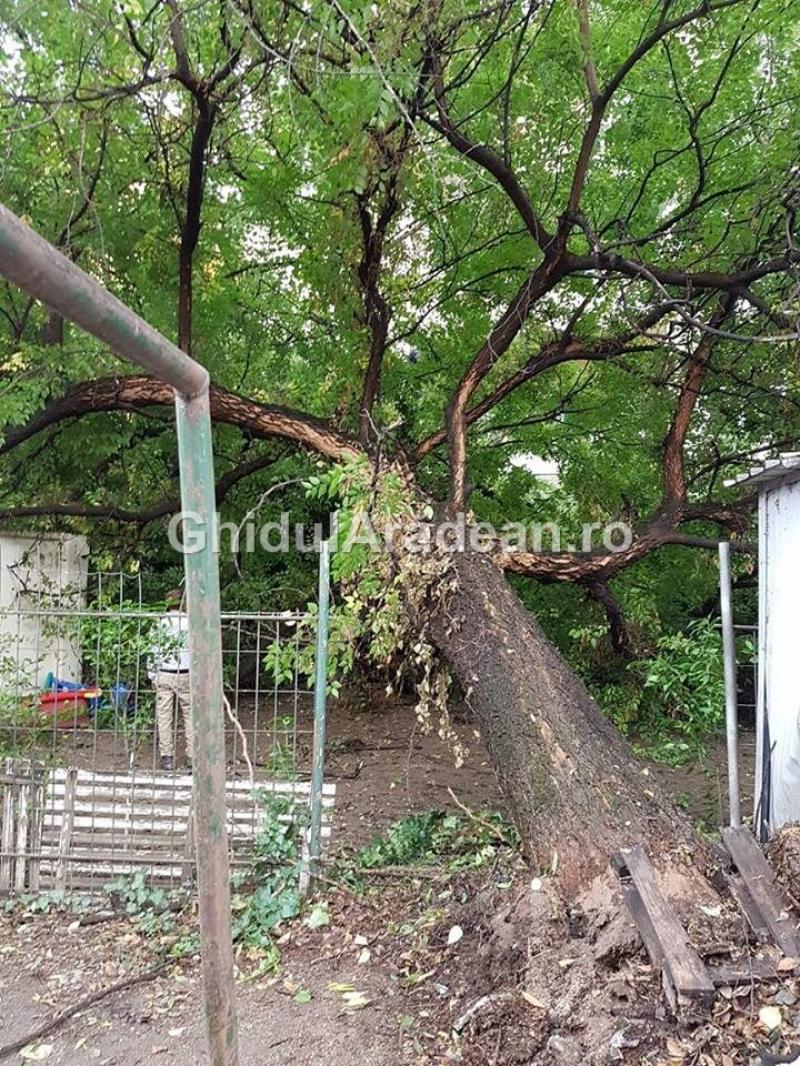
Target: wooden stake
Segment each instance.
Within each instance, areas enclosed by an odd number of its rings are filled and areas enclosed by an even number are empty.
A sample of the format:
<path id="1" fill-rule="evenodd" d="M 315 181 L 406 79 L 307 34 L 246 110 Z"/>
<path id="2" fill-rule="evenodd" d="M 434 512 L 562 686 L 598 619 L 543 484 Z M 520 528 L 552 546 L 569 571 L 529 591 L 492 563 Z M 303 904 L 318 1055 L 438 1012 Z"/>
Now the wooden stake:
<path id="1" fill-rule="evenodd" d="M 18 787 L 17 798 L 16 868 L 14 884 L 15 892 L 19 894 L 25 891 L 26 884 L 27 863 L 28 855 L 28 829 L 29 815 L 30 785 L 21 783 Z"/>
<path id="2" fill-rule="evenodd" d="M 69 853 L 73 834 L 75 798 L 77 777 L 77 768 L 70 767 L 67 773 L 65 788 L 64 802 L 55 879 L 57 889 L 63 889 L 66 885 Z"/>

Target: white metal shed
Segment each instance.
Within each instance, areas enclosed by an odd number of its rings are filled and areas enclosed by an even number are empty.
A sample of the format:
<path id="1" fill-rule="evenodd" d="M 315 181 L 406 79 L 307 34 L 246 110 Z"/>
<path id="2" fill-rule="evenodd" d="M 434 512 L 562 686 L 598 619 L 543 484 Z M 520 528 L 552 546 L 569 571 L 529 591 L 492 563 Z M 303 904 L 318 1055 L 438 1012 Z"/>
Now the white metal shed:
<path id="1" fill-rule="evenodd" d="M 759 495 L 759 614 L 756 765 L 755 782 L 754 825 L 759 836 L 763 839 L 787 822 L 800 820 L 800 453 L 784 453 L 775 458 L 770 458 L 726 484 L 756 488 Z"/>

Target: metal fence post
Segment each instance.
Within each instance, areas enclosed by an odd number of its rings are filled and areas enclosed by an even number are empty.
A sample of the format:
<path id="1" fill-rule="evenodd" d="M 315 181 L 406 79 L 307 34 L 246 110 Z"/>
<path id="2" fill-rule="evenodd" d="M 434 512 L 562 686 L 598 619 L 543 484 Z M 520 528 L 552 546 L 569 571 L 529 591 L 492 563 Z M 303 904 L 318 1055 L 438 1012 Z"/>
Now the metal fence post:
<path id="1" fill-rule="evenodd" d="M 212 1066 L 238 1066 L 238 1055 L 231 944 L 225 798 L 224 734 L 218 572 L 208 523 L 214 520 L 215 506 L 207 370 L 172 343 L 0 203 L 0 274 L 109 345 L 116 355 L 130 359 L 176 388 L 183 509 L 198 512 L 206 522 L 207 548 L 185 561 L 189 607 L 193 718 L 195 722 L 195 771 L 198 834 L 204 833 L 204 845 L 198 856 L 202 951 Z"/>
<path id="2" fill-rule="evenodd" d="M 735 828 L 740 828 L 741 822 L 738 747 L 738 714 L 735 636 L 732 611 L 732 589 L 730 555 L 730 542 L 722 541 L 718 544 L 719 556 L 721 616 L 724 667 L 727 751 L 729 798 L 729 811 L 730 825 Z"/>
<path id="3" fill-rule="evenodd" d="M 191 712 L 194 729 L 193 752 L 194 800 L 197 854 L 204 858 L 197 864 L 200 920 L 209 1046 L 212 1066 L 238 1066 L 238 1036 L 234 994 L 226 804 L 225 729 L 220 622 L 220 592 L 214 533 L 215 507 L 212 439 L 208 391 L 191 399 L 176 396 L 176 408 L 181 479 L 181 497 L 184 522 L 202 520 L 202 539 L 190 545 L 184 555 L 189 623 Z"/>
<path id="4" fill-rule="evenodd" d="M 318 617 L 316 645 L 314 705 L 314 725 L 307 869 L 301 872 L 301 889 L 305 895 L 312 890 L 320 859 L 323 803 L 324 767 L 326 734 L 326 709 L 330 567 L 330 543 L 326 541 L 321 544 L 319 571 L 318 602 Z"/>

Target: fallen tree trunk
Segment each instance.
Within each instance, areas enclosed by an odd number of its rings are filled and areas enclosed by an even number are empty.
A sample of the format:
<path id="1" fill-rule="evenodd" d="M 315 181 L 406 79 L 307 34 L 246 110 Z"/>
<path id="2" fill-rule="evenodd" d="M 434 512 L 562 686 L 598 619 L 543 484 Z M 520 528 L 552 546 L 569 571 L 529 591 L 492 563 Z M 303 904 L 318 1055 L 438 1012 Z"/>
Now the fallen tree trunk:
<path id="1" fill-rule="evenodd" d="M 488 556 L 456 552 L 451 559 L 455 577 L 452 590 L 431 620 L 431 637 L 451 667 L 476 718 L 511 814 L 518 827 L 528 856 L 542 868 L 557 867 L 560 882 L 567 893 L 574 893 L 608 867 L 609 857 L 621 847 L 640 843 L 653 858 L 701 846 L 685 818 L 668 800 L 625 741 L 592 700 L 585 687 L 543 633 L 534 616 L 526 609 Z"/>

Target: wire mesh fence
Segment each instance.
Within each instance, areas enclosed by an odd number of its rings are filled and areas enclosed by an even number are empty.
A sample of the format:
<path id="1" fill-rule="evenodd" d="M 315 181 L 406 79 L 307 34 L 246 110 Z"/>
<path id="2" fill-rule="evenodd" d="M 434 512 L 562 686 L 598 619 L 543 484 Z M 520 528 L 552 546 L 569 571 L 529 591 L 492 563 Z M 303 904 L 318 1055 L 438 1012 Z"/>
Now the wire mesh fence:
<path id="1" fill-rule="evenodd" d="M 188 674 L 173 641 L 175 614 L 144 602 L 141 575 L 90 571 L 81 552 L 65 537 L 34 541 L 11 562 L 0 558 L 0 785 L 0 892 L 36 891 L 48 887 L 93 889 L 118 876 L 143 871 L 148 878 L 170 886 L 191 881 L 194 869 L 193 798 L 188 739 Z M 305 615 L 230 611 L 222 614 L 228 835 L 232 865 L 246 868 L 264 821 L 273 817 L 300 825 L 308 821 L 314 728 L 313 699 L 314 627 Z M 323 838 L 329 836 L 333 789 L 326 785 L 322 795 Z"/>
<path id="2" fill-rule="evenodd" d="M 734 630 L 736 641 L 736 662 L 737 702 L 740 724 L 750 727 L 755 724 L 757 701 L 758 666 L 758 626 L 754 624 L 734 624 Z"/>

